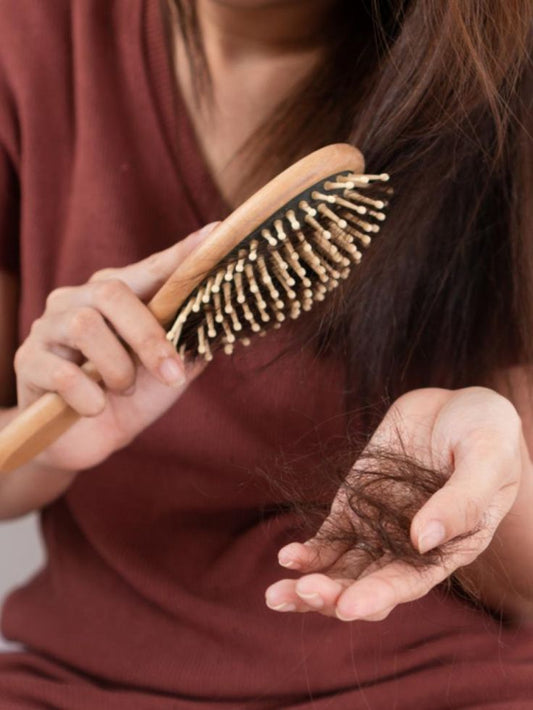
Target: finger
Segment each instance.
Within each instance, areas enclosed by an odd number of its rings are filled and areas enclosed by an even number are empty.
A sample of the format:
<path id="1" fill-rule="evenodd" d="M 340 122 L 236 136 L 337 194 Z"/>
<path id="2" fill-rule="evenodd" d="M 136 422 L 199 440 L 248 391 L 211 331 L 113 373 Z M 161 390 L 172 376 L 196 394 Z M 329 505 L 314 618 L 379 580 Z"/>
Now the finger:
<path id="1" fill-rule="evenodd" d="M 351 583 L 338 598 L 336 616 L 343 620 L 365 619 L 387 613 L 398 604 L 413 601 L 425 595 L 434 587 L 442 582 L 458 569 L 472 562 L 488 544 L 486 531 L 480 531 L 467 540 L 455 551 L 447 555 L 442 564 L 416 568 L 402 561 L 393 561 L 385 564 L 381 561 L 372 564 L 356 581 Z"/>
<path id="2" fill-rule="evenodd" d="M 35 321 L 32 327 L 31 336 L 42 342 L 62 345 L 61 338 L 71 342 L 87 342 L 86 329 L 90 332 L 95 328 L 99 313 L 103 315 L 122 339 L 130 346 L 150 373 L 165 384 L 180 388 L 185 380 L 184 367 L 182 362 L 171 343 L 167 340 L 165 331 L 150 311 L 122 281 L 116 279 L 89 284 L 71 290 L 68 296 L 68 307 L 66 311 L 60 311 L 59 306 L 60 294 L 52 305 L 54 311 Z M 62 334 L 58 333 L 54 326 L 58 321 L 53 318 L 61 315 L 70 318 L 69 322 L 65 321 Z M 99 340 L 95 340 L 93 346 L 99 347 Z"/>
<path id="3" fill-rule="evenodd" d="M 323 570 L 331 566 L 344 554 L 349 550 L 351 544 L 349 534 L 344 541 L 341 535 L 353 531 L 353 525 L 350 520 L 350 512 L 345 501 L 345 493 L 342 488 L 337 494 L 331 507 L 331 511 L 320 527 L 315 536 L 303 543 L 293 542 L 280 549 L 278 555 L 278 561 L 281 566 L 293 569 L 305 570 L 306 572 Z"/>
<path id="4" fill-rule="evenodd" d="M 295 580 L 287 579 L 279 581 L 267 588 L 265 592 L 265 601 L 267 606 L 274 611 L 283 612 L 301 612 L 312 611 L 312 608 L 304 601 L 298 598 L 294 590 Z"/>
<path id="5" fill-rule="evenodd" d="M 218 226 L 219 222 L 212 222 L 166 249 L 156 253 L 138 262 L 122 268 L 110 269 L 105 269 L 97 272 L 91 277 L 90 282 L 114 279 L 120 279 L 141 299 L 146 300 L 156 293 L 156 292 L 172 274 L 176 269 L 198 246 Z"/>
<path id="6" fill-rule="evenodd" d="M 313 575 L 303 577 L 299 580 L 282 580 L 270 586 L 266 591 L 265 597 L 267 605 L 274 610 L 284 612 L 288 611 L 299 612 L 317 612 L 325 616 L 336 617 L 336 602 L 340 594 L 354 580 L 342 579 L 334 580 L 324 575 Z M 307 588 L 320 589 L 320 592 L 308 592 Z"/>
<path id="7" fill-rule="evenodd" d="M 94 273 L 89 280 L 88 284 L 97 282 L 118 279 L 128 286 L 139 298 L 146 300 L 158 290 L 175 270 L 213 230 L 219 223 L 213 222 L 164 250 L 151 255 L 140 261 L 121 268 L 105 268 Z M 53 290 L 48 296 L 46 302 L 46 313 L 59 313 L 83 302 L 76 294 L 84 287 L 63 286 Z"/>
<path id="8" fill-rule="evenodd" d="M 78 295 L 84 302 L 77 307 L 84 313 L 87 306 L 101 313 L 109 322 L 117 333 L 132 349 L 149 372 L 163 383 L 180 388 L 185 380 L 183 364 L 171 343 L 167 340 L 165 331 L 148 309 L 129 288 L 120 280 L 96 282 Z M 79 330 L 79 326 L 74 324 L 74 328 Z"/>
<path id="9" fill-rule="evenodd" d="M 48 317 L 48 341 L 43 343 L 46 348 L 53 348 L 57 354 L 57 347 L 63 348 L 56 343 L 66 344 L 68 348 L 79 351 L 95 365 L 108 389 L 115 392 L 123 392 L 132 388 L 135 382 L 136 368 L 132 358 L 108 325 L 100 313 L 94 309 L 86 307 L 73 312 L 67 312 Z"/>
<path id="10" fill-rule="evenodd" d="M 367 621 L 381 621 L 388 617 L 391 612 L 395 607 L 395 605 L 390 607 L 383 609 L 378 612 L 371 614 L 366 615 L 362 620 Z"/>
<path id="11" fill-rule="evenodd" d="M 306 572 L 322 570 L 330 567 L 346 552 L 347 548 L 346 544 L 338 541 L 328 541 L 317 536 L 303 543 L 293 542 L 280 549 L 278 556 L 278 561 L 281 566 L 291 569 L 305 570 Z"/>
<path id="12" fill-rule="evenodd" d="M 51 344 L 48 348 L 49 351 L 55 354 L 64 359 L 69 360 L 79 365 L 83 363 L 84 359 L 82 354 L 78 350 L 71 348 L 66 345 L 62 344 Z"/>
<path id="13" fill-rule="evenodd" d="M 106 407 L 106 398 L 101 388 L 92 380 L 75 364 L 49 352 L 40 352 L 32 349 L 23 351 L 23 355 L 19 357 L 19 364 L 23 358 L 25 371 L 31 373 L 31 377 L 19 380 L 18 395 L 19 406 L 23 409 L 45 392 L 57 392 L 74 410 L 87 417 L 99 415 Z"/>
<path id="14" fill-rule="evenodd" d="M 415 569 L 401 562 L 394 562 L 352 583 L 339 595 L 336 606 L 336 614 L 339 619 L 346 621 L 376 617 L 387 612 L 399 604 L 415 600 L 425 595 L 435 586 L 448 577 L 452 570 L 446 565 Z"/>
<path id="15" fill-rule="evenodd" d="M 321 611 L 331 616 L 335 616 L 337 600 L 342 593 L 354 580 L 344 578 L 334 579 L 327 575 L 314 573 L 314 574 L 305 575 L 296 581 L 295 588 L 295 593 L 299 599 L 309 605 L 312 609 Z"/>
<path id="16" fill-rule="evenodd" d="M 487 432 L 482 435 L 478 434 L 474 437 L 467 437 L 455 453 L 455 471 L 443 487 L 437 491 L 417 513 L 413 519 L 411 527 L 411 540 L 422 554 L 462 534 L 471 532 L 483 526 L 493 530 L 511 507 L 517 492 L 520 467 L 520 457 L 519 446 L 516 451 L 506 446 L 501 447 L 501 437 Z"/>
<path id="17" fill-rule="evenodd" d="M 365 552 L 356 548 L 352 548 L 345 553 L 324 573 L 315 573 L 305 574 L 296 582 L 295 591 L 299 598 L 305 601 L 315 609 L 321 609 L 329 615 L 335 616 L 335 608 L 337 600 L 342 591 L 358 579 L 384 566 L 384 559 L 374 560 Z"/>
<path id="18" fill-rule="evenodd" d="M 68 360 L 80 366 L 83 364 L 86 359 L 82 353 L 78 350 L 65 345 L 53 344 L 49 346 L 48 350 L 54 354 L 57 355 L 63 359 Z M 135 384 L 138 372 L 135 368 L 132 386 L 131 384 L 127 389 L 121 389 L 118 393 L 122 396 L 132 396 L 135 392 Z"/>

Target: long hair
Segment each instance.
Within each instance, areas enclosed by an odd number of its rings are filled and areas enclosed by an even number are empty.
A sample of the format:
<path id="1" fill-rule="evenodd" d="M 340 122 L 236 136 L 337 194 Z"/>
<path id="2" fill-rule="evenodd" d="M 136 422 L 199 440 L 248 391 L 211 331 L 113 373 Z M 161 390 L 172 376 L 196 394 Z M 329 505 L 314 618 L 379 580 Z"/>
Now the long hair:
<path id="1" fill-rule="evenodd" d="M 533 361 L 533 86 L 532 48 L 533 6 L 530 0 L 368 0 L 364 2 L 340 1 L 333 5 L 325 59 L 288 99 L 277 105 L 249 145 L 251 161 L 268 165 L 272 174 L 309 151 L 334 141 L 348 141 L 362 149 L 371 172 L 390 172 L 396 192 L 386 224 L 338 297 L 328 302 L 315 320 L 308 318 L 309 334 L 320 327 L 321 340 L 340 352 L 347 368 L 347 389 L 350 400 L 370 413 L 365 425 L 370 433 L 389 404 L 402 393 L 421 386 L 460 387 L 488 383 L 499 368 Z M 201 42 L 193 0 L 175 0 L 191 62 L 201 65 Z M 276 163 L 268 164 L 268 156 L 276 156 Z M 255 145 L 264 146 L 259 157 Z"/>
<path id="2" fill-rule="evenodd" d="M 272 174 L 305 153 L 335 140 L 351 142 L 362 149 L 371 172 L 390 171 L 397 192 L 386 225 L 344 289 L 342 300 L 334 299 L 327 318 L 320 314 L 320 324 L 330 343 L 342 347 L 349 372 L 349 389 L 360 402 L 387 402 L 414 387 L 437 385 L 451 388 L 486 382 L 499 367 L 529 361 L 532 350 L 533 200 L 533 126 L 532 43 L 533 7 L 529 0 L 450 0 L 444 4 L 425 0 L 373 2 L 364 10 L 364 3 L 338 2 L 332 12 L 329 47 L 323 62 L 290 98 L 280 103 L 247 147 L 253 149 L 260 138 L 265 149 L 249 161 L 264 164 L 273 155 Z M 191 59 L 199 69 L 201 41 L 193 1 L 175 0 Z"/>

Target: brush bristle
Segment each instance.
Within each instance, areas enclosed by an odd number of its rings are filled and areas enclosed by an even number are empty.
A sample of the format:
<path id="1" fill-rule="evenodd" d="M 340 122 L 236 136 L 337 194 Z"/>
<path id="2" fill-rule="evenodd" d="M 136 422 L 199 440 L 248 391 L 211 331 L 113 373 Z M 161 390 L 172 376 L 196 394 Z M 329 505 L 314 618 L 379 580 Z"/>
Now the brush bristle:
<path id="1" fill-rule="evenodd" d="M 238 244 L 196 287 L 180 308 L 167 335 L 182 357 L 189 359 L 202 358 L 210 362 L 217 349 L 231 355 L 237 342 L 248 345 L 252 336 L 263 335 L 272 328 L 279 328 L 286 319 L 295 319 L 321 301 L 348 276 L 353 266 L 360 262 L 363 250 L 367 248 L 385 218 L 386 198 L 392 191 L 387 185 L 389 175 L 358 175 L 346 172 L 322 180 L 291 200 Z"/>

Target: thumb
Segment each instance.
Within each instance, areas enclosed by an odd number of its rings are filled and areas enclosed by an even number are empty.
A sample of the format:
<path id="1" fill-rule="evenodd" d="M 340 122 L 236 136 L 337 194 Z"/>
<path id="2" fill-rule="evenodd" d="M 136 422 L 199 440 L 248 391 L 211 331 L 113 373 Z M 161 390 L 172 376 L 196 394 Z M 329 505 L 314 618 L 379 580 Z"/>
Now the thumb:
<path id="1" fill-rule="evenodd" d="M 196 231 L 164 250 L 155 253 L 138 262 L 119 268 L 109 268 L 98 271 L 91 277 L 90 282 L 111 279 L 118 279 L 122 281 L 143 301 L 149 300 L 159 289 L 177 268 L 199 245 L 215 228 L 220 222 L 213 222 Z"/>

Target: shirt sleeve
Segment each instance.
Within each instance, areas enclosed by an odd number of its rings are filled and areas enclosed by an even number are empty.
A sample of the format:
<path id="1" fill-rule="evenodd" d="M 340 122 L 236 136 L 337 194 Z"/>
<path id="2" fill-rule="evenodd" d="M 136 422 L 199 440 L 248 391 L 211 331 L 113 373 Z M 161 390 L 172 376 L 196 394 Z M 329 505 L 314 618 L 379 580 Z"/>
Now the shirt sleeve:
<path id="1" fill-rule="evenodd" d="M 5 149 L 0 144 L 0 270 L 12 273 L 17 273 L 19 269 L 19 215 L 20 193 L 18 181 L 13 165 Z"/>

